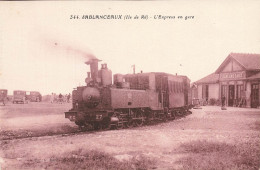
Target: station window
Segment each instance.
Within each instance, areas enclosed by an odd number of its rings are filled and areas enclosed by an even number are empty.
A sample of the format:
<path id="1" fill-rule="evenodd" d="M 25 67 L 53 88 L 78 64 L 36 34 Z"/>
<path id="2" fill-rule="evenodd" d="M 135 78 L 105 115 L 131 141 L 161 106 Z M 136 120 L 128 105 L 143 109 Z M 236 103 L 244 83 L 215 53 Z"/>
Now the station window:
<path id="1" fill-rule="evenodd" d="M 209 94 L 209 86 L 207 85 L 203 85 L 202 88 L 202 98 L 208 100 Z"/>

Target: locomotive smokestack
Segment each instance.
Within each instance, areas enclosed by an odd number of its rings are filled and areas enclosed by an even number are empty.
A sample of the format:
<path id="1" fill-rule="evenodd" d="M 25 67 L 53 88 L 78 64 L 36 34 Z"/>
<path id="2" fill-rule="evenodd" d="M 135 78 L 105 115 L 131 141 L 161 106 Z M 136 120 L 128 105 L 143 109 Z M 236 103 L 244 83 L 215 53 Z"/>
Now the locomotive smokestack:
<path id="1" fill-rule="evenodd" d="M 95 83 L 96 81 L 97 83 L 98 73 L 98 62 L 102 60 L 100 60 L 95 58 L 96 59 L 92 59 L 86 62 L 84 62 L 88 65 L 90 65 L 90 69 L 91 77 Z"/>

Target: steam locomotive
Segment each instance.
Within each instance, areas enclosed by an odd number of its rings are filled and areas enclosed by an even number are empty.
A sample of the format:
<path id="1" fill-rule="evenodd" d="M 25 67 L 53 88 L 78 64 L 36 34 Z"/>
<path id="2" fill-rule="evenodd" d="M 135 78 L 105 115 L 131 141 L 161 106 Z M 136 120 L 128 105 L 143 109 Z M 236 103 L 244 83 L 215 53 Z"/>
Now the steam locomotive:
<path id="1" fill-rule="evenodd" d="M 130 74 L 123 75 L 121 74 L 114 74 L 112 85 L 112 72 L 108 69 L 107 64 L 102 64 L 102 68 L 98 71 L 98 59 L 92 59 L 85 63 L 90 66 L 90 72 L 88 72 L 88 76 L 85 80 L 87 86 L 80 86 L 73 90 L 72 95 L 72 109 L 65 113 L 65 117 L 74 122 L 81 128 L 94 129 L 110 129 L 112 126 L 118 129 L 126 127 L 141 126 L 145 123 L 157 120 L 164 121 L 169 120 L 186 113 L 192 113 L 188 110 L 191 108 L 190 83 L 189 77 L 157 72 Z"/>

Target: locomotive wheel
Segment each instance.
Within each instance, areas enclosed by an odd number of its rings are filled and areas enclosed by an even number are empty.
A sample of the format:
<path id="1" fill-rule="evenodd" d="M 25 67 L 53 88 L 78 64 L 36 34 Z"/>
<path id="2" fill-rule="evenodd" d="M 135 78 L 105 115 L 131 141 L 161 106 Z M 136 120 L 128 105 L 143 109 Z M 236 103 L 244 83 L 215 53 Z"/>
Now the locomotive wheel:
<path id="1" fill-rule="evenodd" d="M 164 114 L 163 118 L 163 122 L 167 122 L 168 120 L 168 115 L 166 114 Z"/>
<path id="2" fill-rule="evenodd" d="M 136 118 L 139 118 L 135 120 L 135 126 L 139 127 L 143 125 L 144 121 L 143 122 L 144 117 L 143 119 L 143 114 L 141 113 L 137 113 L 136 116 Z"/>
<path id="3" fill-rule="evenodd" d="M 82 131 L 83 132 L 88 130 L 89 129 L 85 126 L 78 126 L 80 131 Z"/>
<path id="4" fill-rule="evenodd" d="M 98 130 L 96 131 L 102 130 L 102 124 L 97 122 L 93 124 L 93 125 L 94 130 Z"/>
<path id="5" fill-rule="evenodd" d="M 139 127 L 143 125 L 143 120 L 141 119 L 139 119 L 135 121 L 135 126 Z"/>
<path id="6" fill-rule="evenodd" d="M 80 131 L 87 131 L 93 129 L 93 127 L 89 124 L 85 122 L 86 123 L 82 122 L 76 122 L 78 123 L 74 122 L 78 125 Z"/>
<path id="7" fill-rule="evenodd" d="M 124 128 L 124 124 L 119 122 L 116 124 L 116 129 L 119 130 Z"/>
<path id="8" fill-rule="evenodd" d="M 175 112 L 172 112 L 171 115 L 171 119 L 174 120 L 175 118 Z"/>
<path id="9" fill-rule="evenodd" d="M 105 118 L 102 122 L 102 128 L 103 130 L 107 130 L 111 129 L 111 125 L 110 120 L 109 118 Z"/>
<path id="10" fill-rule="evenodd" d="M 131 128 L 134 126 L 134 121 L 131 119 L 130 118 L 126 124 L 126 127 Z"/>
<path id="11" fill-rule="evenodd" d="M 83 124 L 77 124 L 79 129 L 79 131 L 83 131 L 83 132 L 88 130 L 88 128 Z"/>
<path id="12" fill-rule="evenodd" d="M 167 118 L 165 114 L 160 114 L 159 116 L 161 121 L 166 122 L 167 120 Z"/>
<path id="13" fill-rule="evenodd" d="M 176 111 L 176 115 L 178 116 L 182 116 L 181 111 Z"/>

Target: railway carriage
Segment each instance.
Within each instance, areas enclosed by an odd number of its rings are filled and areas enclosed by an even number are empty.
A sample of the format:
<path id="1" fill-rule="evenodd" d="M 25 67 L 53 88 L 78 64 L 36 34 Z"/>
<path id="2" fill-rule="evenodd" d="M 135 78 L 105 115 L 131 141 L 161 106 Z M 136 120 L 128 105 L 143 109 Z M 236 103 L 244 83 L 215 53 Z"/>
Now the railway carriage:
<path id="1" fill-rule="evenodd" d="M 124 75 L 115 73 L 113 85 L 112 82 L 112 72 L 108 69 L 106 64 L 102 64 L 102 69 L 98 70 L 98 59 L 93 59 L 85 63 L 90 65 L 90 71 L 86 80 L 87 85 L 85 86 L 77 87 L 72 93 L 72 109 L 65 113 L 65 117 L 76 123 L 80 128 L 85 127 L 90 127 L 96 129 L 108 129 L 112 126 L 119 129 L 125 127 L 140 126 L 148 122 L 159 120 L 164 121 L 169 119 L 173 119 L 177 116 L 183 115 L 188 112 L 191 106 L 190 89 L 190 80 L 185 76 L 181 76 L 158 72 L 131 74 Z"/>

